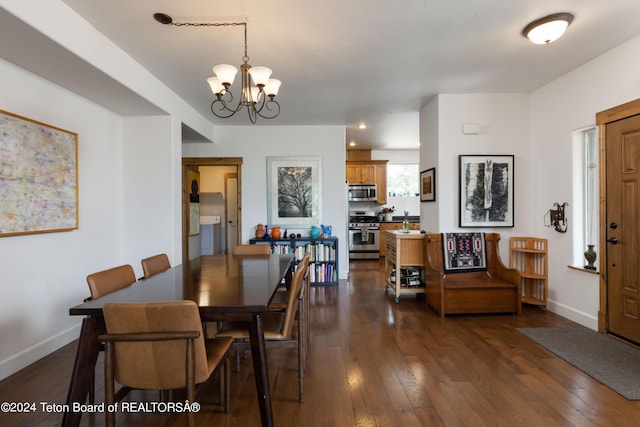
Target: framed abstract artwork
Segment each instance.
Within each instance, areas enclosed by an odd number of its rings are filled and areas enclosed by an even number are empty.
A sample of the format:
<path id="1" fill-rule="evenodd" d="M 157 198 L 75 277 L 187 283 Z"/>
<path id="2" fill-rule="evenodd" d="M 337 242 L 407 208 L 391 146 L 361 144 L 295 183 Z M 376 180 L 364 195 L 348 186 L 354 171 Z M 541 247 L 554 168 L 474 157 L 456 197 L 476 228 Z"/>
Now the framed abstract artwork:
<path id="1" fill-rule="evenodd" d="M 0 237 L 14 235 L 74 230 L 78 228 L 78 177 L 77 152 L 78 138 L 77 134 L 66 130 L 0 110 L 0 199 Z"/>
<path id="2" fill-rule="evenodd" d="M 514 155 L 459 155 L 459 227 L 514 227 Z"/>
<path id="3" fill-rule="evenodd" d="M 420 202 L 435 202 L 436 198 L 435 175 L 435 168 L 431 168 L 420 172 Z"/>
<path id="4" fill-rule="evenodd" d="M 321 173 L 321 157 L 267 157 L 267 190 L 268 222 L 269 226 L 313 225 L 320 224 L 322 208 Z"/>

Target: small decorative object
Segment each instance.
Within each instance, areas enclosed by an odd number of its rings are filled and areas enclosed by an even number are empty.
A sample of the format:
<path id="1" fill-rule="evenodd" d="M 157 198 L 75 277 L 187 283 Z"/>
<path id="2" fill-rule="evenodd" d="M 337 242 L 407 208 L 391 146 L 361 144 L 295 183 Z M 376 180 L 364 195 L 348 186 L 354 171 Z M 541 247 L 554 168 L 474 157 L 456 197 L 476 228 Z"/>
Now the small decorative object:
<path id="1" fill-rule="evenodd" d="M 313 238 L 317 238 L 320 236 L 321 230 L 320 228 L 314 225 L 314 226 L 311 227 L 310 236 Z"/>
<path id="2" fill-rule="evenodd" d="M 331 237 L 332 231 L 332 226 L 328 225 L 329 226 L 321 225 L 323 232 L 324 235 L 325 233 L 325 237 Z"/>
<path id="3" fill-rule="evenodd" d="M 404 211 L 404 217 L 402 225 L 402 231 L 406 233 L 410 232 L 409 231 L 409 224 L 408 215 L 408 211 Z"/>
<path id="4" fill-rule="evenodd" d="M 596 262 L 597 255 L 594 249 L 594 245 L 592 244 L 588 244 L 587 249 L 584 253 L 585 258 L 589 264 L 584 266 L 585 269 L 592 270 L 596 270 L 596 267 L 594 266 L 595 260 Z"/>
<path id="5" fill-rule="evenodd" d="M 550 209 L 546 215 L 545 213 L 545 226 L 550 227 L 554 227 L 555 231 L 562 233 L 566 233 L 567 229 L 567 222 L 565 213 L 565 209 L 568 204 L 567 202 L 561 203 L 563 204 L 555 203 L 554 204 L 555 209 Z"/>
<path id="6" fill-rule="evenodd" d="M 268 226 L 263 227 L 265 228 L 265 234 L 263 235 L 263 239 L 269 239 L 272 237 L 269 234 L 268 230 Z"/>
<path id="7" fill-rule="evenodd" d="M 255 237 L 258 239 L 264 238 L 263 237 L 265 233 L 265 229 L 263 224 L 259 223 L 256 227 Z"/>
<path id="8" fill-rule="evenodd" d="M 302 238 L 301 233 L 297 233 L 296 237 L 299 238 L 301 238 L 301 236 Z"/>
<path id="9" fill-rule="evenodd" d="M 286 239 L 288 238 L 287 233 L 288 235 L 288 231 L 286 228 L 284 232 L 283 238 Z"/>
<path id="10" fill-rule="evenodd" d="M 395 206 L 391 206 L 393 207 L 384 207 L 379 211 L 379 215 L 384 215 L 384 220 L 389 222 L 393 220 L 393 218 L 392 214 L 395 210 Z"/>
<path id="11" fill-rule="evenodd" d="M 273 228 L 272 226 L 271 237 L 273 239 L 280 239 L 281 235 L 281 231 L 279 226 L 274 226 Z"/>

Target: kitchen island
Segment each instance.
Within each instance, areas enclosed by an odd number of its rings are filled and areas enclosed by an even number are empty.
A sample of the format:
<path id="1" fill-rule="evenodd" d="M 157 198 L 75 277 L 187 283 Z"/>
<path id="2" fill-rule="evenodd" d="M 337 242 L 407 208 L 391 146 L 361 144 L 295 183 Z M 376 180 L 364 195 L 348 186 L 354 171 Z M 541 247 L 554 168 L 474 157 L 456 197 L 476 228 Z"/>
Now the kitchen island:
<path id="1" fill-rule="evenodd" d="M 384 232 L 386 245 L 385 270 L 386 281 L 385 288 L 385 294 L 390 290 L 394 293 L 394 299 L 396 303 L 399 303 L 400 296 L 408 294 L 416 295 L 425 293 L 424 284 L 424 243 L 425 235 L 418 231 L 412 230 L 405 232 L 397 230 L 392 230 Z"/>

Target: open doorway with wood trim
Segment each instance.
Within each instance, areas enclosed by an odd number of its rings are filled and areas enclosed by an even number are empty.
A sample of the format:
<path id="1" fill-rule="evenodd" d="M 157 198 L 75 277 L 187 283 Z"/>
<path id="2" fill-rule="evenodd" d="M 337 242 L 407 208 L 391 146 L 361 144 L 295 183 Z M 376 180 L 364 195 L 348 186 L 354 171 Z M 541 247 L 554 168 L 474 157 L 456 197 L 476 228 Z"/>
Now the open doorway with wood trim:
<path id="1" fill-rule="evenodd" d="M 242 232 L 241 219 L 241 174 L 242 158 L 182 158 L 182 236 L 182 260 L 185 262 L 200 255 L 201 248 L 200 219 L 202 212 L 210 216 L 212 208 L 214 216 L 219 216 L 219 231 L 222 236 L 215 236 L 215 240 L 220 246 L 220 253 L 225 253 L 230 241 L 239 241 Z M 200 201 L 211 201 L 213 207 L 200 204 Z M 194 197 L 195 190 L 198 197 Z M 230 190 L 234 194 L 227 194 Z M 197 181 L 194 187 L 193 180 Z M 196 205 L 193 200 L 198 200 Z M 234 224 L 229 224 L 230 219 Z"/>

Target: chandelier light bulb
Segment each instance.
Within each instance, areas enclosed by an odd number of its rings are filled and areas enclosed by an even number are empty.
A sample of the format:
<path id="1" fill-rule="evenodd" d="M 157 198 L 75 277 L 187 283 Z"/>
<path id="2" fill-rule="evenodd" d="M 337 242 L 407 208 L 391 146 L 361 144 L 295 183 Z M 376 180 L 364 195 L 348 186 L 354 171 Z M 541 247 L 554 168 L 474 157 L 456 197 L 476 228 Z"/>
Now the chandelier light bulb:
<path id="1" fill-rule="evenodd" d="M 213 71 L 216 75 L 220 82 L 224 85 L 228 85 L 228 86 L 232 85 L 238 70 L 235 66 L 227 64 L 218 64 L 213 67 Z"/>
<path id="2" fill-rule="evenodd" d="M 219 77 L 212 76 L 207 79 L 208 84 L 209 83 L 211 90 L 213 94 L 218 95 L 222 93 L 225 89 L 224 85 L 222 84 L 218 78 Z"/>
<path id="3" fill-rule="evenodd" d="M 573 15 L 569 13 L 556 13 L 536 20 L 527 25 L 521 33 L 535 44 L 548 44 L 556 40 L 563 35 L 567 28 L 573 20 Z"/>
<path id="4" fill-rule="evenodd" d="M 269 79 L 264 89 L 264 92 L 269 96 L 274 97 L 278 94 L 279 88 L 281 84 L 281 81 L 277 79 Z"/>
<path id="5" fill-rule="evenodd" d="M 252 78 L 254 83 L 259 86 L 264 86 L 267 84 L 272 73 L 272 69 L 262 66 L 255 66 L 250 68 L 249 68 L 248 72 Z"/>

